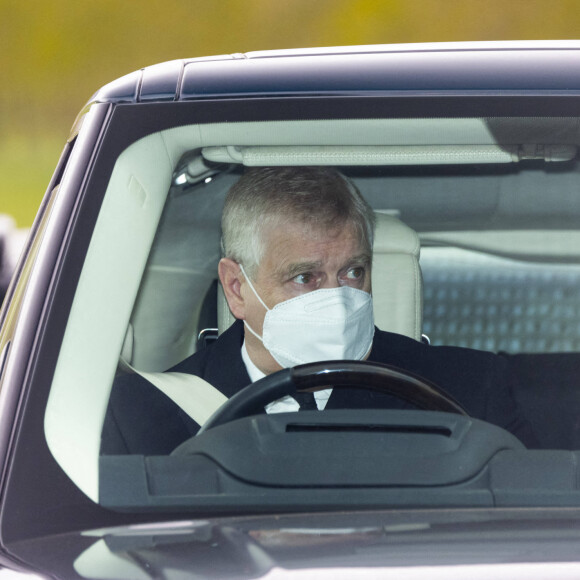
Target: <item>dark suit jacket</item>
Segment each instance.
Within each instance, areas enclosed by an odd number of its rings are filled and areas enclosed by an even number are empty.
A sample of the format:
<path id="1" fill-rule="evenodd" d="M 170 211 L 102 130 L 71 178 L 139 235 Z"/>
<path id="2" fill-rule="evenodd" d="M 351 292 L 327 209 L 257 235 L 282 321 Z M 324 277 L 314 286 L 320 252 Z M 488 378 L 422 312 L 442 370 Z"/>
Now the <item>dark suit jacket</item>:
<path id="1" fill-rule="evenodd" d="M 426 378 L 441 387 L 459 402 L 471 416 L 491 422 L 512 432 L 530 447 L 536 446 L 535 438 L 529 425 L 520 415 L 506 381 L 506 364 L 503 358 L 491 353 L 456 347 L 433 347 L 400 335 L 381 331 L 377 328 L 368 360 L 396 366 Z M 101 453 L 106 454 L 167 454 L 198 431 L 199 426 L 162 392 L 138 375 L 126 375 L 117 378 L 113 387 L 102 438 Z M 251 382 L 241 357 L 241 348 L 244 336 L 243 323 L 237 320 L 233 326 L 221 335 L 215 343 L 184 360 L 170 370 L 199 376 L 217 388 L 229 398 Z M 404 402 L 379 392 L 367 390 L 334 389 L 326 405 L 327 409 L 350 408 L 413 408 Z"/>

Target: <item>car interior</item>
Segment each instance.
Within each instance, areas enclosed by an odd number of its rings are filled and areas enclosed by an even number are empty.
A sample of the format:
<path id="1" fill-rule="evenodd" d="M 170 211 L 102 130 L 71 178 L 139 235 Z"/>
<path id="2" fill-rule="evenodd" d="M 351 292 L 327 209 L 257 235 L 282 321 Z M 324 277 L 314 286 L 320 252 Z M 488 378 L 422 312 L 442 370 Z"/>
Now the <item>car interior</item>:
<path id="1" fill-rule="evenodd" d="M 553 450 L 580 450 L 580 397 L 575 372 L 580 344 L 580 191 L 577 152 L 580 141 L 580 120 L 575 118 L 357 119 L 223 123 L 181 126 L 150 135 L 134 143 L 119 156 L 112 173 L 78 285 L 52 385 L 45 417 L 45 435 L 53 456 L 76 485 L 93 500 L 122 509 L 157 506 L 197 506 L 196 500 L 184 500 L 185 488 L 159 483 L 173 499 L 145 497 L 119 488 L 119 480 L 112 474 L 147 471 L 148 481 L 160 481 L 170 469 L 187 469 L 190 495 L 203 496 L 203 482 L 209 470 L 203 444 L 212 436 L 211 428 L 191 444 L 187 456 L 156 458 L 99 456 L 100 436 L 112 383 L 118 373 L 137 372 L 162 384 L 164 371 L 211 342 L 233 322 L 217 278 L 217 264 L 220 258 L 220 215 L 226 193 L 246 167 L 281 165 L 333 165 L 350 177 L 376 212 L 377 226 L 372 272 L 375 321 L 377 327 L 435 345 L 454 345 L 501 353 L 507 360 L 516 399 L 532 423 L 543 450 L 526 452 L 510 433 L 474 421 L 463 446 L 453 447 L 465 424 L 455 415 L 435 417 L 429 412 L 407 415 L 371 411 L 356 415 L 356 421 L 368 426 L 385 420 L 428 430 L 431 442 L 416 441 L 414 449 L 434 449 L 434 456 L 411 459 L 406 477 L 375 470 L 382 450 L 377 446 L 371 472 L 361 464 L 358 480 L 344 480 L 343 488 L 387 486 L 386 496 L 368 495 L 367 504 L 427 501 L 436 505 L 488 501 L 490 495 L 511 505 L 544 502 L 543 484 L 571 491 L 559 502 L 578 502 L 574 480 L 576 454 L 554 455 Z M 436 468 L 431 475 L 425 466 L 453 450 L 472 475 L 450 475 L 448 481 Z M 319 504 L 329 509 L 338 505 L 336 482 L 331 483 L 310 464 L 312 482 L 300 475 L 294 485 L 332 486 L 334 490 Z M 214 430 L 221 443 L 251 436 L 232 423 Z M 521 491 L 523 466 L 537 477 L 534 490 Z M 236 488 L 222 505 L 244 503 L 246 491 Z M 245 482 L 254 477 L 237 464 L 225 470 Z M 354 436 L 345 456 L 356 462 L 361 442 Z M 273 496 L 275 506 L 304 500 L 285 489 L 284 500 Z M 435 491 L 419 501 L 421 490 L 412 492 L 413 480 Z M 208 418 L 215 407 L 201 394 L 199 404 Z M 341 411 L 327 421 L 353 422 L 353 416 Z M 237 462 L 219 449 L 220 466 Z M 183 392 L 183 386 L 158 386 L 165 392 Z M 280 482 L 270 473 L 265 479 L 276 489 Z M 258 418 L 277 425 L 285 418 Z M 489 446 L 478 447 L 477 438 L 489 439 Z M 285 471 L 273 456 L 272 467 Z M 492 494 L 487 488 L 490 478 L 495 482 Z M 403 433 L 390 434 L 404 443 Z M 238 460 L 254 466 L 251 457 Z M 255 497 L 245 504 L 255 507 Z"/>

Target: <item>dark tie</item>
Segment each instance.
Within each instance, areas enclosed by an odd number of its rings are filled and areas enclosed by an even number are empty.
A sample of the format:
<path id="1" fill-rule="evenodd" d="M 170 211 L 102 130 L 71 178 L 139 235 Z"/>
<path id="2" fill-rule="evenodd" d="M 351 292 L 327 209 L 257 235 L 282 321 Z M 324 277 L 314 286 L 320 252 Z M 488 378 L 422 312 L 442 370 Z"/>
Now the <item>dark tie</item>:
<path id="1" fill-rule="evenodd" d="M 317 410 L 317 407 L 313 392 L 296 392 L 293 396 L 300 406 L 300 411 L 309 410 Z"/>

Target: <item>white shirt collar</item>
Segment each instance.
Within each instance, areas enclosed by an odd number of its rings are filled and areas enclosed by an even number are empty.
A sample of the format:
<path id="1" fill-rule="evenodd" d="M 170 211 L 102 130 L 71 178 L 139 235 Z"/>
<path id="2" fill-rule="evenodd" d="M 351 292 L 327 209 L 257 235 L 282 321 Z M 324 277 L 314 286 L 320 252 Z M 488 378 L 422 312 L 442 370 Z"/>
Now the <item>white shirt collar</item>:
<path id="1" fill-rule="evenodd" d="M 279 400 L 268 404 L 265 408 L 267 413 L 298 411 L 299 405 L 293 398 L 286 396 Z M 245 339 L 244 340 L 241 350 L 242 359 L 252 383 L 266 376 L 253 362 L 248 354 Z M 333 389 L 332 388 L 315 392 L 314 395 L 318 409 L 323 410 Z"/>
<path id="2" fill-rule="evenodd" d="M 258 369 L 258 368 L 253 362 L 250 357 L 248 353 L 245 340 L 244 341 L 241 350 L 241 355 L 247 371 L 249 376 L 252 383 L 265 377 L 267 375 Z"/>

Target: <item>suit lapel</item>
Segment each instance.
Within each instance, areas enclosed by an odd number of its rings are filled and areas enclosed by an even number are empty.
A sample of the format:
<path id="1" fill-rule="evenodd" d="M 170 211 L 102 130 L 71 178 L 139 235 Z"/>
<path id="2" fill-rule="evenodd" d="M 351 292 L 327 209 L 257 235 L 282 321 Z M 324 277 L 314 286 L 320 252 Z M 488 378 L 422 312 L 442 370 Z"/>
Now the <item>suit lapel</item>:
<path id="1" fill-rule="evenodd" d="M 229 398 L 251 382 L 241 356 L 241 349 L 244 337 L 243 324 L 242 320 L 238 320 L 218 338 L 208 357 L 208 361 L 203 374 L 203 378 L 218 389 Z"/>

